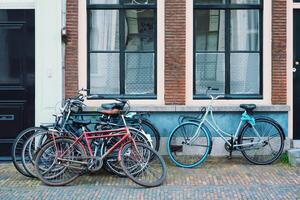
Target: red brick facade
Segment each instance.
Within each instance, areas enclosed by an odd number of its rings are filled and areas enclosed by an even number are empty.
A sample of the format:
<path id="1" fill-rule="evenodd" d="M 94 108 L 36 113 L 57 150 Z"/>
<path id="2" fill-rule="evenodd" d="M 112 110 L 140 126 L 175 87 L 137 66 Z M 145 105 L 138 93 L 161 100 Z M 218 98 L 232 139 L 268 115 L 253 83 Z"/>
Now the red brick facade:
<path id="1" fill-rule="evenodd" d="M 272 18 L 272 104 L 287 104 L 287 69 L 286 56 L 287 40 L 286 36 L 287 31 L 286 18 L 287 15 L 286 10 L 286 0 L 273 0 L 272 13 L 273 17 Z"/>
<path id="2" fill-rule="evenodd" d="M 166 0 L 165 3 L 165 75 L 165 104 L 185 105 L 185 89 L 186 57 L 186 6 L 186 0 Z"/>
<path id="3" fill-rule="evenodd" d="M 165 103 L 168 105 L 185 105 L 185 86 L 186 82 L 185 78 L 186 70 L 186 15 L 186 0 L 165 0 L 165 71 L 164 75 L 165 81 Z M 286 0 L 273 0 L 272 11 L 273 12 L 272 27 L 272 104 L 287 104 L 287 95 L 286 46 L 287 46 L 286 35 L 287 30 L 286 23 Z M 74 95 L 78 87 L 78 0 L 67 0 L 67 22 L 68 42 L 66 46 L 66 56 L 65 60 L 66 64 L 65 69 L 65 93 L 66 97 Z"/>
<path id="4" fill-rule="evenodd" d="M 67 35 L 68 35 L 66 48 L 65 53 L 65 96 L 67 97 L 74 96 L 74 95 L 78 89 L 78 0 L 67 0 L 67 12 L 66 21 Z"/>

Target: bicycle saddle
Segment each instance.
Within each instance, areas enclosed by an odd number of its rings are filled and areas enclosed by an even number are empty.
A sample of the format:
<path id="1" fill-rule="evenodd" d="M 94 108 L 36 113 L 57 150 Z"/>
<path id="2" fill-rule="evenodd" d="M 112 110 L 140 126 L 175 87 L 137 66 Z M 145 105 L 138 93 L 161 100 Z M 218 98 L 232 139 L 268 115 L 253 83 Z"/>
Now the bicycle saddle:
<path id="1" fill-rule="evenodd" d="M 100 114 L 111 115 L 115 115 L 120 114 L 120 110 L 118 109 L 108 109 L 104 110 L 98 110 L 98 112 L 102 113 Z"/>
<path id="2" fill-rule="evenodd" d="M 253 110 L 257 107 L 256 106 L 255 104 L 242 104 L 241 103 L 240 108 L 244 109 L 248 112 L 250 113 L 254 111 Z"/>
<path id="3" fill-rule="evenodd" d="M 122 110 L 124 106 L 124 103 L 105 103 L 107 104 L 102 104 L 101 107 L 106 110 L 110 110 L 115 109 Z"/>
<path id="4" fill-rule="evenodd" d="M 75 123 L 75 124 L 84 126 L 90 124 L 91 122 L 91 120 L 83 120 L 73 119 L 73 123 Z"/>

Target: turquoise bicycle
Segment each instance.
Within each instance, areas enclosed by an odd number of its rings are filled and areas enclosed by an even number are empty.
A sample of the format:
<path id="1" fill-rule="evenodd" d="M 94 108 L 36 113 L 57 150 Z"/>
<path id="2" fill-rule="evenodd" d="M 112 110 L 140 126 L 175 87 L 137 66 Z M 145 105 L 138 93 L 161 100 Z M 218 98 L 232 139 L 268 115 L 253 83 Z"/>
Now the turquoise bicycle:
<path id="1" fill-rule="evenodd" d="M 277 160 L 283 152 L 285 136 L 282 127 L 273 119 L 266 117 L 254 117 L 253 115 L 256 104 L 241 104 L 240 107 L 245 110 L 242 114 L 240 122 L 235 132 L 236 133 L 228 133 L 224 131 L 218 126 L 213 114 L 213 101 L 223 97 L 222 95 L 214 96 L 209 94 L 211 101 L 209 105 L 205 107 L 205 112 L 197 118 L 194 118 L 180 124 L 173 130 L 168 139 L 167 148 L 170 159 L 179 167 L 192 168 L 204 162 L 212 150 L 212 136 L 208 127 L 208 126 L 218 134 L 225 142 L 225 149 L 230 153 L 229 157 L 231 157 L 233 151 L 240 151 L 248 161 L 254 164 L 263 165 L 270 164 Z M 218 88 L 207 87 L 207 92 L 212 91 L 218 91 Z"/>

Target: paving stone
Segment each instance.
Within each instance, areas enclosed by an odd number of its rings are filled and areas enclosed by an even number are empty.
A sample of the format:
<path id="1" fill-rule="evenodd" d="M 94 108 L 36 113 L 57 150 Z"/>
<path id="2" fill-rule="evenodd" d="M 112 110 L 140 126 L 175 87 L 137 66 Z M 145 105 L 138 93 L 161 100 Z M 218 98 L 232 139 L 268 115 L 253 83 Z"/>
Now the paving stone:
<path id="1" fill-rule="evenodd" d="M 209 158 L 204 164 L 197 168 L 193 169 L 186 169 L 175 167 L 166 159 L 168 166 L 168 174 L 166 182 L 160 187 L 145 189 L 135 184 L 126 178 L 120 178 L 109 174 L 103 171 L 93 174 L 81 176 L 75 181 L 69 185 L 62 187 L 51 187 L 43 185 L 39 180 L 24 177 L 15 170 L 12 164 L 8 163 L 4 163 L 0 164 L 0 199 L 6 200 L 15 199 L 19 200 L 46 199 L 103 199 L 107 200 L 140 199 L 206 199 L 259 199 L 300 199 L 300 179 L 299 168 L 292 167 L 288 165 L 279 163 L 267 166 L 262 166 L 252 165 L 246 162 L 242 159 L 236 159 L 228 160 L 223 158 L 213 159 Z"/>
<path id="2" fill-rule="evenodd" d="M 290 149 L 289 151 L 288 149 L 288 154 L 289 162 L 292 166 L 296 167 L 300 167 L 300 149 Z"/>

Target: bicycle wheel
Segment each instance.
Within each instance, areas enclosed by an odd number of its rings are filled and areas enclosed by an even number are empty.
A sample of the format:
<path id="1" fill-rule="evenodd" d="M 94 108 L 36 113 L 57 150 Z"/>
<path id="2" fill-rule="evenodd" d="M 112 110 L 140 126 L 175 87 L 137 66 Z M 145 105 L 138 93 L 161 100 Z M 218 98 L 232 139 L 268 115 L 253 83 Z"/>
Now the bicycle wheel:
<path id="1" fill-rule="evenodd" d="M 202 125 L 199 130 L 199 124 L 191 122 L 186 122 L 176 127 L 170 135 L 168 141 L 167 147 L 169 156 L 172 162 L 176 164 L 177 166 L 185 168 L 192 168 L 200 164 L 205 161 L 212 148 L 212 143 L 211 139 L 210 134 L 207 128 Z"/>
<path id="2" fill-rule="evenodd" d="M 142 118 L 140 123 L 142 127 L 142 128 L 145 133 L 150 135 L 152 141 L 153 147 L 156 151 L 159 151 L 160 145 L 160 135 L 155 126 L 148 121 L 148 120 L 143 119 Z"/>
<path id="3" fill-rule="evenodd" d="M 133 143 L 129 143 L 124 146 L 121 151 L 121 158 L 120 163 L 124 172 L 131 180 L 140 185 L 146 187 L 155 187 L 161 185 L 166 178 L 167 171 L 165 163 L 163 159 L 158 153 L 158 152 L 153 149 L 147 145 L 140 143 L 136 143 L 135 147 Z"/>
<path id="4" fill-rule="evenodd" d="M 263 165 L 270 164 L 277 160 L 280 156 L 283 150 L 284 146 L 284 134 L 282 130 L 278 124 L 274 121 L 266 118 L 259 118 L 255 120 L 255 125 L 253 126 L 248 123 L 246 123 L 242 129 L 238 139 L 238 144 L 245 144 L 241 147 L 241 151 L 244 157 L 250 162 L 254 164 Z M 256 132 L 260 135 L 261 139 L 257 136 Z M 257 142 L 259 144 L 252 144 Z M 244 145 L 248 143 L 250 145 Z"/>
<path id="5" fill-rule="evenodd" d="M 31 127 L 29 128 L 28 128 L 19 133 L 13 144 L 12 149 L 12 159 L 14 167 L 16 168 L 18 172 L 19 172 L 23 175 L 28 177 L 32 177 L 25 169 L 22 162 L 22 150 L 24 145 L 28 139 L 30 137 L 35 134 L 35 133 L 41 131 L 42 131 L 46 130 L 40 127 Z"/>
<path id="6" fill-rule="evenodd" d="M 121 167 L 119 162 L 118 157 L 119 148 L 116 148 L 114 151 L 107 156 L 104 162 L 105 169 L 107 169 L 107 171 L 118 176 L 122 177 L 126 177 L 126 175 L 123 171 L 122 167 Z M 135 141 L 147 144 L 148 146 L 152 147 L 152 144 L 144 134 L 144 133 L 140 131 L 133 128 L 131 128 L 129 129 L 132 137 Z M 119 139 L 113 137 L 109 139 L 108 140 L 104 146 L 103 150 L 103 154 L 105 153 L 107 149 L 111 148 L 115 143 L 119 141 Z"/>
<path id="7" fill-rule="evenodd" d="M 25 170 L 31 177 L 36 177 L 35 168 L 35 159 L 38 152 L 45 143 L 51 141 L 53 136 L 51 133 L 46 130 L 42 131 L 37 132 L 30 137 L 29 138 L 26 142 L 23 147 L 22 154 L 22 163 Z M 55 134 L 56 136 L 58 135 L 56 134 Z"/>
<path id="8" fill-rule="evenodd" d="M 37 176 L 41 181 L 47 185 L 54 186 L 60 186 L 65 185 L 71 182 L 77 178 L 83 171 L 86 167 L 86 153 L 84 147 L 78 143 L 74 143 L 76 140 L 65 138 L 61 138 L 54 141 L 45 144 L 38 153 L 36 159 L 35 164 L 35 168 Z"/>

